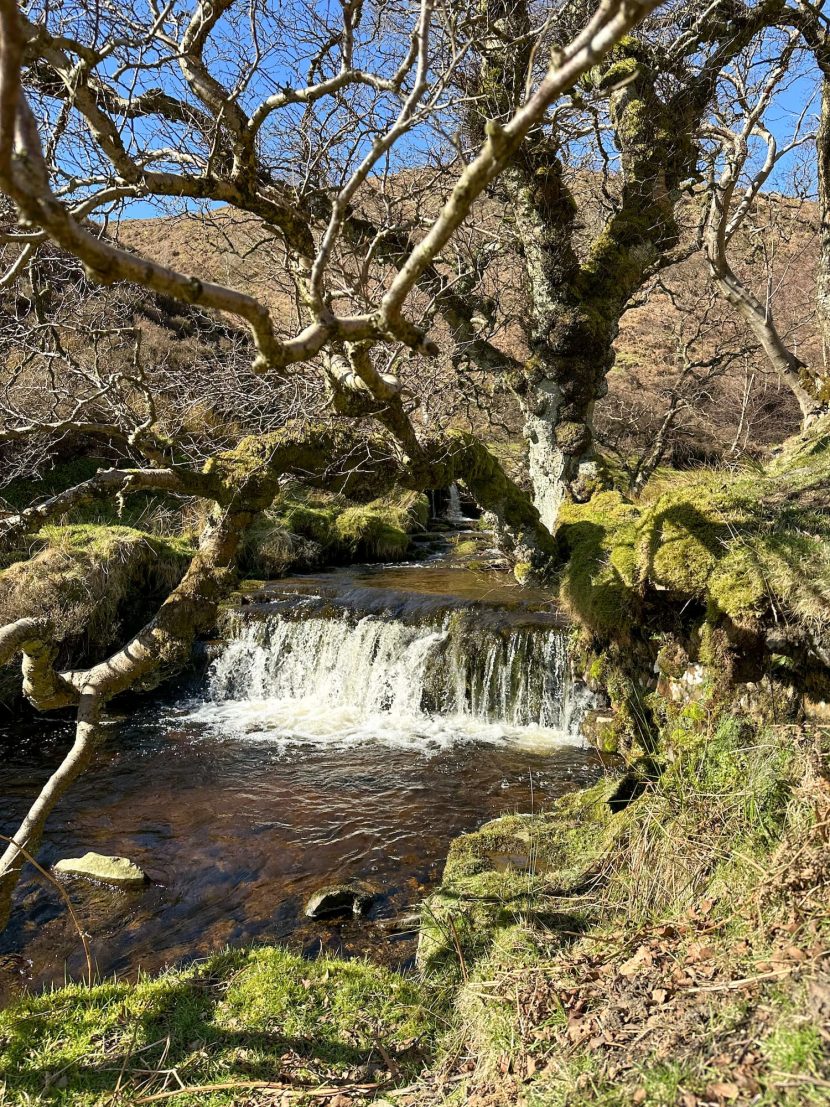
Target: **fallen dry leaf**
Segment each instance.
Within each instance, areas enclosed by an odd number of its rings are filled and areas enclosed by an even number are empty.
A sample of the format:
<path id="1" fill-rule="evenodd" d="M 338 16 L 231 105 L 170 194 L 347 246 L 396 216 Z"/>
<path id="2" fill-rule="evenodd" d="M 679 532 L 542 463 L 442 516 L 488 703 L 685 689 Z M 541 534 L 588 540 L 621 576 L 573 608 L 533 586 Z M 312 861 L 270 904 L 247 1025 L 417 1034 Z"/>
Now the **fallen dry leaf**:
<path id="1" fill-rule="evenodd" d="M 809 960 L 809 954 L 803 950 L 793 945 L 787 945 L 783 951 L 784 955 L 789 959 L 800 962 Z"/>
<path id="2" fill-rule="evenodd" d="M 624 976 L 635 976 L 643 967 L 650 966 L 653 962 L 653 958 L 646 946 L 641 946 L 630 959 L 624 962 L 619 969 L 619 973 Z"/>
<path id="3" fill-rule="evenodd" d="M 717 1082 L 707 1086 L 707 1095 L 724 1100 L 734 1100 L 738 1098 L 740 1093 L 739 1087 L 734 1082 Z"/>

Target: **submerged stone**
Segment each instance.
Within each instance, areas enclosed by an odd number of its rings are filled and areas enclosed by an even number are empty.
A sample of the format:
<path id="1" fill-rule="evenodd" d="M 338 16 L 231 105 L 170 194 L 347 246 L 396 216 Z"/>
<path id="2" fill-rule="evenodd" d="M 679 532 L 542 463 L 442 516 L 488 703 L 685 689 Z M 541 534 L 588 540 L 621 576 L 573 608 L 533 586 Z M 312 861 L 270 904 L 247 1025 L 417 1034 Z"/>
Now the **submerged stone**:
<path id="1" fill-rule="evenodd" d="M 363 885 L 348 883 L 327 886 L 314 893 L 307 902 L 305 908 L 306 916 L 313 919 L 325 918 L 350 912 L 358 917 L 364 914 L 374 898 L 374 894 Z"/>
<path id="2" fill-rule="evenodd" d="M 420 926 L 421 918 L 420 912 L 415 911 L 396 916 L 392 918 L 379 920 L 377 924 L 379 929 L 393 935 L 410 934 L 417 932 Z"/>
<path id="3" fill-rule="evenodd" d="M 78 876 L 122 887 L 136 887 L 142 885 L 148 880 L 143 870 L 127 858 L 104 855 L 89 851 L 81 857 L 61 859 L 53 867 L 53 871 L 59 876 Z"/>

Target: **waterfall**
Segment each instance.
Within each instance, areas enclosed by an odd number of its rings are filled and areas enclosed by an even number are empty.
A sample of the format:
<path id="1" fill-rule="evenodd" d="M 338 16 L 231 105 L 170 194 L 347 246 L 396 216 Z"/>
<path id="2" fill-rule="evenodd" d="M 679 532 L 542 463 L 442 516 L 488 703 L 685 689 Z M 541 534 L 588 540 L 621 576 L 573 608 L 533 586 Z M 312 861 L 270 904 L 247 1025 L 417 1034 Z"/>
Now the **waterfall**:
<path id="1" fill-rule="evenodd" d="M 459 489 L 457 483 L 453 482 L 449 487 L 448 492 L 448 500 L 445 517 L 448 521 L 456 523 L 467 521 L 462 510 Z"/>
<path id="2" fill-rule="evenodd" d="M 430 625 L 414 625 L 376 615 L 293 618 L 274 613 L 264 618 L 238 618 L 234 635 L 212 666 L 208 686 L 209 702 L 199 709 L 201 718 L 213 718 L 249 734 L 341 741 L 376 739 L 397 742 L 425 741 L 445 745 L 462 737 L 488 741 L 523 740 L 534 742 L 575 741 L 575 711 L 579 698 L 573 694 L 568 676 L 567 639 L 562 629 L 547 627 L 491 628 L 457 614 Z"/>

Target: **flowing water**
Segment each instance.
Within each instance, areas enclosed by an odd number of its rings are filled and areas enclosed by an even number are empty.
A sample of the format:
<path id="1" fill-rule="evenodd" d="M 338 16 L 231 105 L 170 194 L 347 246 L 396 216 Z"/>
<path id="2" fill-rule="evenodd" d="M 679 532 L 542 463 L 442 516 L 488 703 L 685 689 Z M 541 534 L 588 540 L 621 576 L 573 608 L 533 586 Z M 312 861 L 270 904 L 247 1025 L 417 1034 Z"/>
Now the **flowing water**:
<path id="1" fill-rule="evenodd" d="M 508 577 L 451 566 L 438 558 L 416 566 L 359 569 L 301 577 L 252 590 L 229 617 L 205 676 L 160 704 L 135 699 L 109 720 L 107 742 L 94 765 L 52 816 L 40 856 L 44 864 L 90 850 L 128 856 L 143 867 L 151 880 L 143 891 L 117 891 L 77 881 L 67 885 L 102 973 L 126 974 L 200 956 L 229 943 L 281 940 L 313 957 L 324 948 L 346 954 L 364 952 L 395 965 L 408 963 L 415 951 L 411 933 L 396 934 L 384 923 L 417 903 L 437 882 L 450 839 L 503 812 L 538 808 L 564 792 L 593 781 L 603 769 L 599 756 L 585 749 L 576 730 L 585 695 L 572 685 L 568 670 L 566 633 L 546 597 L 517 591 Z M 19 888 L 12 923 L 0 940 L 0 995 L 79 974 L 82 964 L 78 940 L 59 898 L 45 882 L 28 875 Z M 0 832 L 8 834 L 67 746 L 70 723 L 42 720 L 9 728 L 0 738 Z M 322 923 L 305 920 L 302 904 L 321 885 L 357 877 L 378 890 L 367 919 Z"/>

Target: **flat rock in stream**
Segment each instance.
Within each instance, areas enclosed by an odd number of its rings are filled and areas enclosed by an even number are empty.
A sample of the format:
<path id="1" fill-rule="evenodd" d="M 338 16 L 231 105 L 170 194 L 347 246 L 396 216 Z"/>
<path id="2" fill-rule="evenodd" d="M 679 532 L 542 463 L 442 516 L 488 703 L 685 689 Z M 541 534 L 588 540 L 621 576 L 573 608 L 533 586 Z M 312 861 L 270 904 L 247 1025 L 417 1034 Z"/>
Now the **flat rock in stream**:
<path id="1" fill-rule="evenodd" d="M 89 851 L 81 857 L 61 859 L 53 867 L 53 871 L 60 876 L 77 876 L 120 887 L 138 887 L 146 884 L 147 878 L 143 870 L 127 858 L 104 855 Z"/>
<path id="2" fill-rule="evenodd" d="M 306 903 L 305 915 L 313 920 L 351 913 L 358 918 L 363 915 L 375 897 L 371 890 L 359 884 L 338 884 L 324 887 L 313 894 Z"/>

